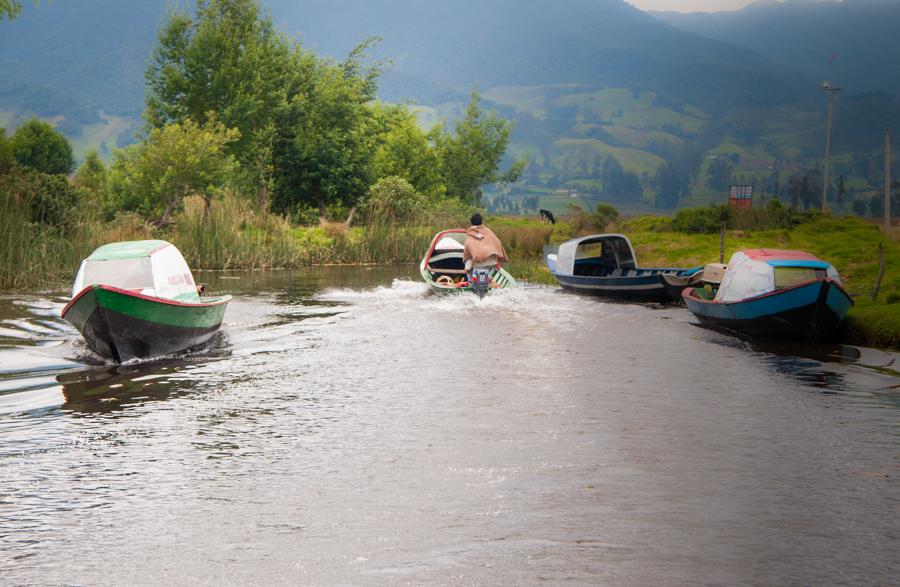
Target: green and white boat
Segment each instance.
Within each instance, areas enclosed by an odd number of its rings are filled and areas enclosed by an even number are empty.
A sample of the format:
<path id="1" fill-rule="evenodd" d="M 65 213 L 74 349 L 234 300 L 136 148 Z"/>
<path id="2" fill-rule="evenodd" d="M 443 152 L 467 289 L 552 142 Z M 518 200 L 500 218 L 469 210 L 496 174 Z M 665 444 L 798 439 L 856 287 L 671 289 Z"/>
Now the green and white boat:
<path id="1" fill-rule="evenodd" d="M 79 330 L 92 350 L 104 357 L 119 362 L 167 355 L 205 343 L 220 327 L 230 296 L 201 298 L 189 267 L 178 249 L 170 243 L 160 240 L 111 243 L 100 247 L 82 262 L 75 279 L 71 300 L 62 311 L 62 316 Z"/>
<path id="2" fill-rule="evenodd" d="M 504 289 L 516 286 L 516 280 L 498 264 L 489 268 L 467 272 L 463 258 L 465 239 L 467 238 L 465 229 L 449 229 L 436 234 L 420 264 L 420 272 L 422 277 L 430 286 L 433 292 L 439 294 L 451 294 L 467 292 L 474 293 L 483 298 L 492 289 Z M 480 275 L 483 270 L 484 278 Z"/>

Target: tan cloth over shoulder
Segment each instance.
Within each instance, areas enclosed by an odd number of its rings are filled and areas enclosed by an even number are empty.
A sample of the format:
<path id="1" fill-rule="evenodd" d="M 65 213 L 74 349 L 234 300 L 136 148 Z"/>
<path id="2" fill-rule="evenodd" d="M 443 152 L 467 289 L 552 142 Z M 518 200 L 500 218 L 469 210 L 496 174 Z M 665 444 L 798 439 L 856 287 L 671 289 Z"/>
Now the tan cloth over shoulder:
<path id="1" fill-rule="evenodd" d="M 494 254 L 499 261 L 507 261 L 508 259 L 502 244 L 498 238 L 490 229 L 483 225 L 471 226 L 466 232 L 467 238 L 464 247 L 463 259 L 466 261 L 471 260 L 476 264 L 484 262 Z"/>

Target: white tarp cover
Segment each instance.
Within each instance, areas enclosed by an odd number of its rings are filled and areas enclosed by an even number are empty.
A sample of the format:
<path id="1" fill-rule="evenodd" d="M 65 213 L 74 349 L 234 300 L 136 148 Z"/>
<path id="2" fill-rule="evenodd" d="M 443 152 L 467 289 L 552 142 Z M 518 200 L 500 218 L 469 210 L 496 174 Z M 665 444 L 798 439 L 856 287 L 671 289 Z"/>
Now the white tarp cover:
<path id="1" fill-rule="evenodd" d="M 439 241 L 434 248 L 435 252 L 442 251 L 440 252 L 453 251 L 464 251 L 464 244 L 451 236 L 445 235 Z M 461 234 L 461 238 L 465 238 L 466 234 Z"/>
<path id="2" fill-rule="evenodd" d="M 198 296 L 195 283 L 190 270 L 179 250 L 171 245 L 154 252 L 150 257 L 153 271 L 155 292 L 156 297 L 168 299 L 181 299 L 185 301 L 195 300 Z"/>
<path id="3" fill-rule="evenodd" d="M 85 287 L 92 285 L 108 285 L 123 289 L 135 291 L 145 295 L 167 299 L 178 299 L 184 301 L 195 301 L 199 299 L 191 272 L 185 260 L 176 247 L 169 245 L 154 251 L 150 256 L 122 259 L 96 260 L 84 260 L 74 282 L 72 296 L 76 296 Z"/>
<path id="4" fill-rule="evenodd" d="M 736 252 L 729 261 L 726 272 L 715 298 L 716 302 L 732 302 L 746 299 L 774 291 L 775 285 L 775 277 L 774 268 L 768 263 L 751 259 L 742 252 Z"/>
<path id="5" fill-rule="evenodd" d="M 119 259 L 96 261 L 87 260 L 83 261 L 74 282 L 72 296 L 78 295 L 84 287 L 92 285 L 110 285 L 129 290 L 142 290 L 155 288 L 150 256 L 141 258 Z"/>

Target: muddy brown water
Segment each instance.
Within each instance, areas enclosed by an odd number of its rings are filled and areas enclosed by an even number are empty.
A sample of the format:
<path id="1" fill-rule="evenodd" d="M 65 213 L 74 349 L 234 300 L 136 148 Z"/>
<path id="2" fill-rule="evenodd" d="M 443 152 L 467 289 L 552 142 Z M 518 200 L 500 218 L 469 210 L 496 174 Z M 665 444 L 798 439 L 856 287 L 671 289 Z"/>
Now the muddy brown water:
<path id="1" fill-rule="evenodd" d="M 492 293 L 487 299 L 430 297 L 412 267 L 322 269 L 290 272 L 201 274 L 213 292 L 234 294 L 222 331 L 203 349 L 163 360 L 118 366 L 100 362 L 59 316 L 66 291 L 0 297 L 0 583 L 4 585 L 309 584 L 862 585 L 898 584 L 900 563 L 900 368 L 893 353 L 839 346 L 756 344 L 698 327 L 685 309 L 613 304 L 537 286 Z"/>

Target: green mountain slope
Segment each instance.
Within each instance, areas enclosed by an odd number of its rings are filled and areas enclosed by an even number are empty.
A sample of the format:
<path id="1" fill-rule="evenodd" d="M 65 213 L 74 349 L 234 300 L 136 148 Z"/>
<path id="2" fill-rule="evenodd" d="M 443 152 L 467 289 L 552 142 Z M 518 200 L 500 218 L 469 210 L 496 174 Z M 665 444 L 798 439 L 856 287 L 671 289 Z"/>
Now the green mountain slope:
<path id="1" fill-rule="evenodd" d="M 841 2 L 804 0 L 789 0 L 785 2 L 759 2 L 735 12 L 693 13 L 656 12 L 651 13 L 661 21 L 708 38 L 731 43 L 758 52 L 770 60 L 796 70 L 817 81 L 831 80 L 857 92 L 887 90 L 900 95 L 900 70 L 895 65 L 900 57 L 900 46 L 895 41 L 896 32 L 900 29 L 900 4 L 894 0 L 850 0 Z"/>

